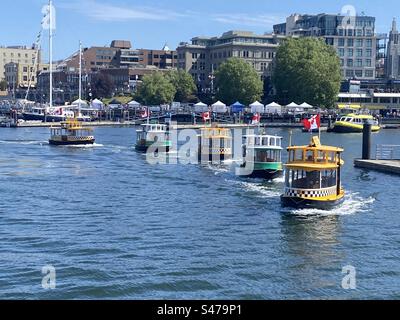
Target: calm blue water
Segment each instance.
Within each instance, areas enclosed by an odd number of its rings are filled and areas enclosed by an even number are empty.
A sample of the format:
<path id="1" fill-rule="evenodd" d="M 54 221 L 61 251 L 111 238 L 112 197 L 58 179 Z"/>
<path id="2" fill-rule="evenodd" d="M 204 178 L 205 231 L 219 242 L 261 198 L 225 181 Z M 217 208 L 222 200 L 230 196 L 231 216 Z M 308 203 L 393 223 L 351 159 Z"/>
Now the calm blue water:
<path id="1" fill-rule="evenodd" d="M 347 191 L 346 201 L 341 207 L 329 212 L 311 210 L 285 211 L 281 209 L 279 197 L 284 181 L 272 183 L 237 178 L 229 169 L 186 165 L 149 166 L 144 156 L 134 151 L 135 132 L 133 128 L 99 128 L 95 130 L 98 145 L 92 148 L 51 147 L 47 144 L 49 129 L 0 129 L 0 298 L 35 299 L 255 299 L 319 298 L 334 299 L 400 298 L 400 247 L 399 177 L 353 168 L 352 159 L 361 155 L 361 135 L 323 134 L 323 143 L 345 147 L 344 185 Z M 353 265 L 357 271 L 357 290 L 342 290 L 342 266 Z M 42 288 L 42 268 L 45 264 L 56 267 L 56 289 L 49 291 Z M 374 137 L 374 143 L 398 144 L 400 131 L 384 131 Z M 308 143 L 309 135 L 296 132 L 295 143 Z M 269 131 L 284 136 L 287 144 L 288 131 L 278 129 Z"/>

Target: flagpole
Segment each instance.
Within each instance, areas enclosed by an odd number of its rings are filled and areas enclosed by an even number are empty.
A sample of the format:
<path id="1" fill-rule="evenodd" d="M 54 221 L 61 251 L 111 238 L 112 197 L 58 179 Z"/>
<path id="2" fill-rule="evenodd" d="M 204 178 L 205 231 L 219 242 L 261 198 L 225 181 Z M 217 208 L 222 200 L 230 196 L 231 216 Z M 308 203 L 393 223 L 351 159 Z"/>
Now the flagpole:
<path id="1" fill-rule="evenodd" d="M 53 105 L 53 57 L 52 59 L 53 53 L 53 17 L 52 6 L 53 8 L 52 0 L 49 0 L 49 66 L 50 78 L 49 80 L 50 84 L 49 88 L 50 92 L 50 96 L 49 101 L 50 109 Z"/>

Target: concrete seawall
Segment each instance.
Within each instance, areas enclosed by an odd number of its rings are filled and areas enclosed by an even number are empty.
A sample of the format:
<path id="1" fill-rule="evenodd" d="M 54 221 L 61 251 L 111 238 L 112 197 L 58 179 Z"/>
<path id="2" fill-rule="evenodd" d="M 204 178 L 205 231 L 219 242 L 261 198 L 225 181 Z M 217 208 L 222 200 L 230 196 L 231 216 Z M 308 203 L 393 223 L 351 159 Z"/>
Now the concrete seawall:
<path id="1" fill-rule="evenodd" d="M 400 175 L 400 160 L 367 160 L 355 159 L 354 164 L 356 168 L 360 168 L 378 171 L 381 172 L 395 174 Z"/>

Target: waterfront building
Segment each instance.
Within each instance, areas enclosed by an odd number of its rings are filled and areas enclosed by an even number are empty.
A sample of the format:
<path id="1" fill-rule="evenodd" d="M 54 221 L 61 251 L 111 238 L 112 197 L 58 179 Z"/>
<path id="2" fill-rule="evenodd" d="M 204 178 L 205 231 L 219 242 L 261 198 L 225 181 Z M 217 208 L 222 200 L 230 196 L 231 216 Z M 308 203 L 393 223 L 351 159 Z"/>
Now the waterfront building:
<path id="1" fill-rule="evenodd" d="M 223 62 L 232 57 L 236 57 L 244 60 L 251 64 L 258 73 L 262 79 L 270 76 L 272 72 L 272 62 L 275 57 L 278 46 L 280 42 L 286 36 L 270 34 L 257 35 L 252 32 L 244 31 L 229 31 L 218 37 L 195 37 L 191 39 L 191 43 L 186 43 L 182 42 L 177 49 L 178 55 L 178 68 L 186 71 L 190 73 L 194 79 L 200 91 L 204 92 L 213 90 L 213 74 Z"/>
<path id="2" fill-rule="evenodd" d="M 394 19 L 392 24 L 392 28 L 389 35 L 389 40 L 387 48 L 386 71 L 386 75 L 388 79 L 392 79 L 399 80 L 400 78 L 400 34 L 398 30 L 397 31 L 397 26 L 396 19 Z"/>
<path id="3" fill-rule="evenodd" d="M 145 49 L 139 49 L 139 63 L 144 67 L 148 66 L 152 66 L 161 69 L 172 69 L 177 67 L 177 61 L 178 57 L 176 51 L 169 48 L 166 44 L 161 50 Z"/>
<path id="4" fill-rule="evenodd" d="M 367 16 L 362 16 L 348 17 L 341 15 L 322 14 L 314 15 L 307 15 L 293 14 L 287 18 L 285 23 L 274 25 L 274 33 L 281 35 L 305 37 L 320 37 L 335 48 L 340 58 L 342 79 L 353 79 L 368 80 L 375 79 L 378 75 L 383 76 L 382 67 L 383 69 L 382 61 L 384 55 L 386 35 L 382 34 L 376 34 L 375 27 L 375 17 Z"/>
<path id="5" fill-rule="evenodd" d="M 7 82 L 9 90 L 13 90 L 19 88 L 27 88 L 30 86 L 31 88 L 36 87 L 37 83 L 37 75 L 39 72 L 49 70 L 49 64 L 40 64 L 36 65 L 29 63 L 27 64 L 23 63 L 11 62 L 5 65 L 5 79 Z"/>
<path id="6" fill-rule="evenodd" d="M 33 66 L 36 59 L 40 64 L 41 58 L 40 50 L 38 50 L 34 47 L 18 46 L 10 46 L 8 47 L 0 47 L 0 81 L 5 79 L 5 66 L 10 63 L 15 63 L 22 64 L 30 66 Z"/>

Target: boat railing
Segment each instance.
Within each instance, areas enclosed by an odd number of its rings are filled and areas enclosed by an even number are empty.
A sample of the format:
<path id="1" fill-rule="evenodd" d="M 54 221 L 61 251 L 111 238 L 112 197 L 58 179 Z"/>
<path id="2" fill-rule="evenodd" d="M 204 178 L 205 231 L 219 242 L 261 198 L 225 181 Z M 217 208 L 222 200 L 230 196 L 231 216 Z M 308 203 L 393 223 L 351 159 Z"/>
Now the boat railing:
<path id="1" fill-rule="evenodd" d="M 377 145 L 376 152 L 376 160 L 400 160 L 400 145 Z"/>

